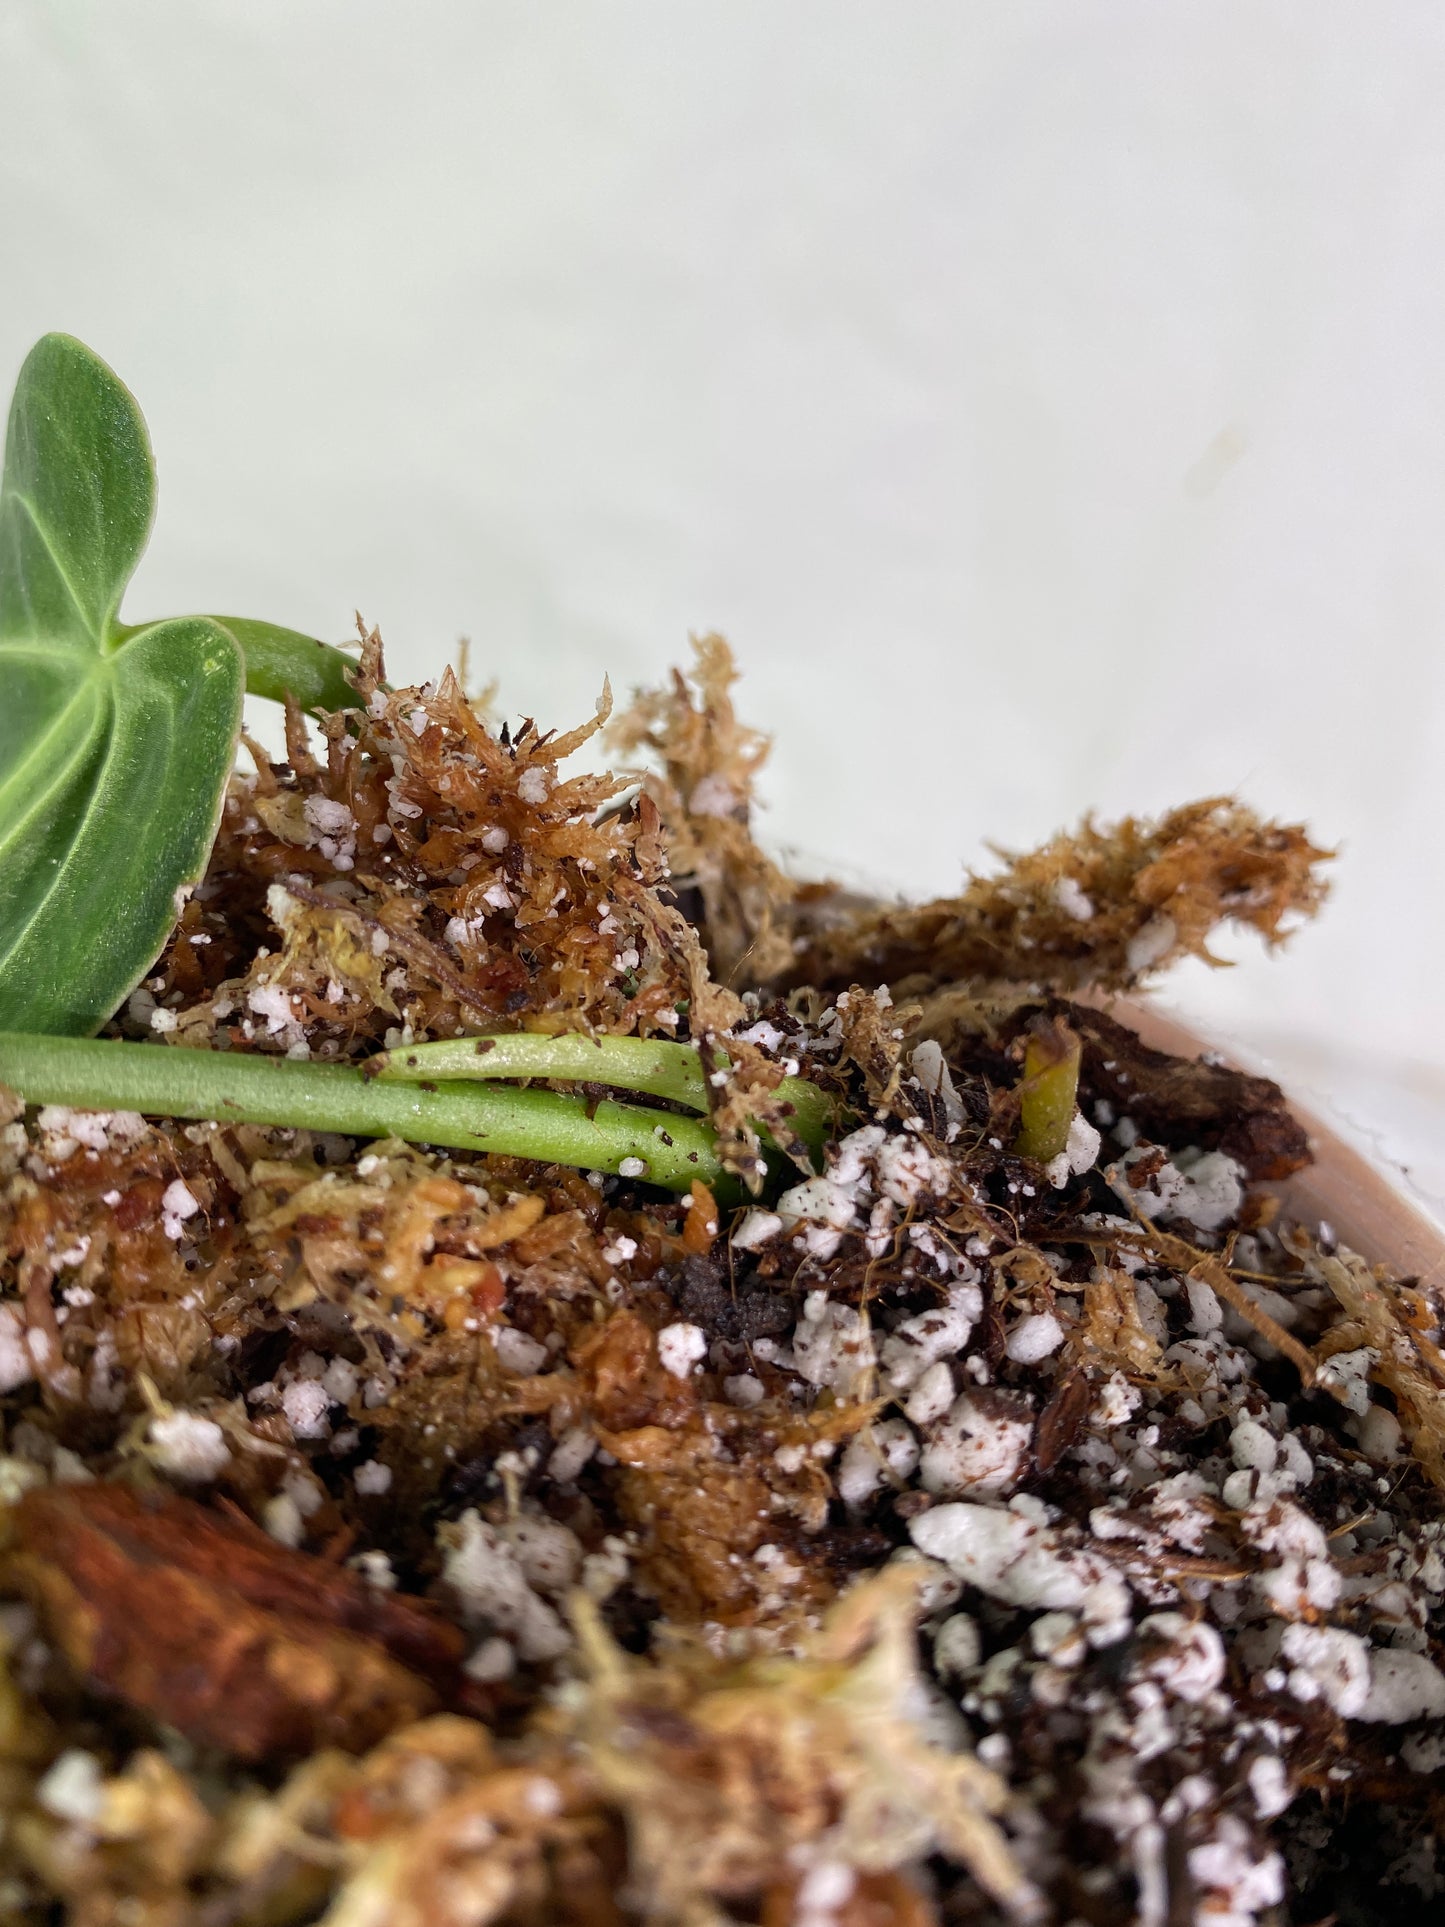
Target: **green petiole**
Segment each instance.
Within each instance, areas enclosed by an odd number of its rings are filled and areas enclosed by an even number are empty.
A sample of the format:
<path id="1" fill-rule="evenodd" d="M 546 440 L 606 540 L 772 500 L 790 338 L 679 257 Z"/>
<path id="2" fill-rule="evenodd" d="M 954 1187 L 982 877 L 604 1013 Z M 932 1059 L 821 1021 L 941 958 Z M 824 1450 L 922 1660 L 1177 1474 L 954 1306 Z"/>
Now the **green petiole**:
<path id="1" fill-rule="evenodd" d="M 708 1084 L 701 1056 L 694 1045 L 633 1037 L 518 1032 L 456 1039 L 406 1046 L 372 1057 L 362 1068 L 379 1081 L 437 1081 L 535 1078 L 587 1082 L 664 1098 L 701 1113 L 708 1110 Z M 829 1132 L 836 1123 L 836 1106 L 820 1088 L 804 1078 L 788 1077 L 778 1086 L 778 1095 L 791 1106 L 793 1127 L 818 1164 Z"/>
<path id="2" fill-rule="evenodd" d="M 741 1186 L 720 1166 L 711 1129 L 701 1121 L 608 1100 L 598 1103 L 545 1090 L 465 1087 L 436 1089 L 364 1075 L 360 1069 L 256 1055 L 0 1032 L 0 1083 L 28 1102 L 203 1120 L 294 1127 L 372 1138 L 391 1137 L 444 1147 L 517 1156 L 628 1176 L 683 1194 L 700 1178 L 722 1203 L 740 1200 Z"/>
<path id="3" fill-rule="evenodd" d="M 1012 1148 L 1017 1155 L 1046 1164 L 1066 1149 L 1076 1105 L 1082 1050 L 1079 1038 L 1062 1022 L 1050 1021 L 1031 1031 L 1026 1042 L 1023 1079 L 1020 1086 L 1020 1126 Z"/>
<path id="4" fill-rule="evenodd" d="M 347 675 L 355 667 L 353 659 L 329 644 L 286 627 L 261 620 L 230 616 L 205 617 L 229 634 L 241 650 L 247 694 L 282 703 L 290 698 L 305 712 L 346 710 L 359 701 Z M 117 649 L 151 625 L 115 625 L 111 646 Z"/>
<path id="5" fill-rule="evenodd" d="M 593 1083 L 662 1097 L 698 1112 L 707 1111 L 707 1085 L 699 1053 L 690 1045 L 670 1041 L 572 1032 L 557 1034 L 518 1032 L 461 1038 L 404 1046 L 372 1056 L 363 1066 L 366 1075 L 385 1081 L 439 1081 L 541 1078 Z"/>

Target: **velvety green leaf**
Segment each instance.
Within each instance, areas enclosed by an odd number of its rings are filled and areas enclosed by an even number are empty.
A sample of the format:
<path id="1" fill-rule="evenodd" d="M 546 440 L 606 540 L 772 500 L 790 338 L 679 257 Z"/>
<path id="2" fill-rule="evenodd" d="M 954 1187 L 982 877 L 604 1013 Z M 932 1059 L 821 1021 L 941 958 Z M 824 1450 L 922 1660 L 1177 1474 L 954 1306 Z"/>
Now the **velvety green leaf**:
<path id="1" fill-rule="evenodd" d="M 243 674 L 240 652 L 230 635 L 207 618 L 182 618 L 133 633 L 114 654 L 0 636 L 0 848 L 0 1028 L 66 1033 L 95 1031 L 142 978 L 173 928 L 180 892 L 199 881 L 209 857 L 239 727 Z"/>
<path id="2" fill-rule="evenodd" d="M 131 395 L 101 360 L 67 336 L 51 335 L 37 344 L 22 368 L 9 420 L 0 504 L 0 946 L 0 1024 L 52 1031 L 93 1031 L 139 981 L 170 933 L 180 891 L 199 880 L 209 855 L 239 727 L 243 659 L 233 638 L 203 617 L 126 630 L 116 620 L 120 599 L 146 541 L 154 502 L 153 466 L 144 423 Z"/>
<path id="3" fill-rule="evenodd" d="M 62 1033 L 94 1031 L 144 975 L 173 927 L 181 891 L 198 882 L 207 861 L 234 756 L 247 666 L 253 692 L 281 699 L 289 690 L 305 709 L 350 707 L 346 657 L 307 636 L 263 622 L 195 617 L 129 627 L 118 622 L 119 602 L 146 542 L 155 501 L 153 462 L 143 419 L 131 394 L 98 357 L 69 337 L 51 334 L 37 343 L 22 368 L 9 418 L 0 510 L 0 1027 Z"/>
<path id="4" fill-rule="evenodd" d="M 10 412 L 3 483 L 0 487 L 0 637 L 72 643 L 95 651 L 110 644 L 121 596 L 145 546 L 154 509 L 154 471 L 145 424 L 131 393 L 98 357 L 72 338 L 54 333 L 41 338 L 22 366 Z"/>

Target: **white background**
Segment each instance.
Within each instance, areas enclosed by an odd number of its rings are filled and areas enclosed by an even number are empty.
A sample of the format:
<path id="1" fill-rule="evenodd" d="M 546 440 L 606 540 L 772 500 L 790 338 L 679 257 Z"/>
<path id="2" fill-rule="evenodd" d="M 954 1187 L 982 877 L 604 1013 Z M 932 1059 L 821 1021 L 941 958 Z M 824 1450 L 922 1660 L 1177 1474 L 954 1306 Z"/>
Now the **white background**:
<path id="1" fill-rule="evenodd" d="M 510 709 L 566 724 L 589 712 L 605 669 L 621 692 L 684 656 L 689 629 L 724 629 L 746 666 L 745 709 L 777 730 L 764 835 L 811 866 L 924 894 L 952 889 L 988 839 L 1024 845 L 1093 806 L 1108 814 L 1231 788 L 1342 845 L 1335 903 L 1283 958 L 1176 977 L 1173 1000 L 1301 1085 L 1324 1088 L 1445 1199 L 1445 895 L 1445 14 L 1435 5 L 948 0 L 948 4 L 485 4 L 483 0 L 7 0 L 0 12 L 0 387 L 41 331 L 74 331 L 113 362 L 143 401 L 160 458 L 160 523 L 127 613 L 230 608 L 340 637 L 357 607 L 384 628 L 394 673 L 432 674 L 464 632 Z"/>

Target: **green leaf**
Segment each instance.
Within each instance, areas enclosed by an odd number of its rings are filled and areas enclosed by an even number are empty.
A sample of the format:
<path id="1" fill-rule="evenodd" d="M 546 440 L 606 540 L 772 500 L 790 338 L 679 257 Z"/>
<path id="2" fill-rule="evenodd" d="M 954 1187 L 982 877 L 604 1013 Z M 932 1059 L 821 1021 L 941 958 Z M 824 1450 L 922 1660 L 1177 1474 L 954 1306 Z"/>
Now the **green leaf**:
<path id="1" fill-rule="evenodd" d="M 142 977 L 173 927 L 181 892 L 198 881 L 208 860 L 239 728 L 243 669 L 238 644 L 207 618 L 184 618 L 126 631 L 116 620 L 120 599 L 144 547 L 154 509 L 154 472 L 145 424 L 129 391 L 97 357 L 71 338 L 52 334 L 36 345 L 22 368 L 9 418 L 0 506 L 0 940 L 0 1024 L 71 1033 L 95 1030 Z"/>
<path id="2" fill-rule="evenodd" d="M 154 470 L 145 424 L 132 395 L 103 362 L 71 337 L 52 333 L 35 345 L 22 367 L 9 416 L 3 481 L 0 485 L 0 637 L 100 650 L 110 643 L 121 596 L 145 546 L 154 510 Z"/>
<path id="3" fill-rule="evenodd" d="M 110 655 L 0 634 L 0 934 L 0 1028 L 85 1034 L 98 1028 L 142 978 L 174 926 L 181 893 L 199 881 L 209 859 L 240 724 L 242 668 L 239 650 L 224 630 L 206 618 L 182 618 L 143 629 Z"/>
<path id="4" fill-rule="evenodd" d="M 119 622 L 120 599 L 144 549 L 154 512 L 154 468 L 145 424 L 133 396 L 107 366 L 79 342 L 59 334 L 43 337 L 22 366 L 9 417 L 0 498 L 0 985 L 0 1026 L 61 1033 L 94 1031 L 143 977 L 174 925 L 182 894 L 204 875 L 236 749 L 243 687 L 280 701 L 289 692 L 305 709 L 353 707 L 343 654 L 293 630 L 243 618 L 190 617 L 132 626 Z"/>

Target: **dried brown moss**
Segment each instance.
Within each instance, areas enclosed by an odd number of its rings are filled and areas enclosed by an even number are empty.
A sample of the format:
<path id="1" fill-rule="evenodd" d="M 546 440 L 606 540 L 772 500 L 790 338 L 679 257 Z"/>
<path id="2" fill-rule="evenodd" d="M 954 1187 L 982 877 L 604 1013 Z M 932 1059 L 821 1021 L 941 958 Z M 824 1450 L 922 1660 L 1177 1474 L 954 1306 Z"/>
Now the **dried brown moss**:
<path id="1" fill-rule="evenodd" d="M 689 677 L 675 670 L 669 687 L 637 694 L 631 707 L 611 726 L 610 740 L 623 757 L 647 751 L 656 764 L 639 773 L 660 814 L 674 890 L 699 898 L 698 919 L 717 978 L 728 985 L 766 982 L 785 967 L 791 949 L 781 917 L 797 888 L 759 848 L 751 828 L 756 777 L 771 749 L 771 738 L 738 722 L 730 692 L 739 675 L 726 641 L 712 634 L 693 641 L 695 662 Z"/>
<path id="2" fill-rule="evenodd" d="M 917 1683 L 911 1579 L 898 1569 L 851 1592 L 799 1658 L 721 1666 L 695 1643 L 679 1644 L 663 1666 L 642 1666 L 618 1652 L 592 1614 L 580 1623 L 590 1678 L 579 1729 L 603 1794 L 626 1815 L 633 1864 L 663 1917 L 685 1922 L 724 1918 L 709 1903 L 749 1900 L 774 1887 L 786 1887 L 823 1839 L 848 1840 L 851 1862 L 865 1872 L 890 1872 L 938 1850 L 967 1866 L 983 1890 L 1016 1919 L 1036 1916 L 1040 1898 L 1022 1873 L 997 1818 L 1007 1800 L 1004 1783 L 966 1751 L 950 1755 L 920 1743 L 908 1706 Z"/>
<path id="3" fill-rule="evenodd" d="M 829 988 L 882 983 L 909 994 L 944 984 L 967 984 L 977 993 L 1024 986 L 1073 993 L 1085 988 L 1121 990 L 1191 954 L 1212 962 L 1207 939 L 1225 921 L 1255 929 L 1271 945 L 1283 939 L 1292 920 L 1315 914 L 1325 894 L 1317 869 L 1330 853 L 1312 844 L 1301 827 L 1267 822 L 1231 799 L 1211 799 L 1171 811 L 1155 822 L 1129 818 L 1107 830 L 1090 821 L 1027 854 L 1011 856 L 1000 875 L 973 878 L 962 896 L 901 908 L 865 907 L 813 936 L 784 968 L 779 981 Z"/>
<path id="4" fill-rule="evenodd" d="M 1336 1254 L 1312 1253 L 1310 1263 L 1324 1281 L 1345 1315 L 1332 1326 L 1318 1350 L 1322 1361 L 1364 1347 L 1371 1357 L 1371 1377 L 1389 1391 L 1414 1456 L 1438 1488 L 1445 1489 L 1445 1357 L 1440 1348 L 1439 1310 L 1415 1284 L 1398 1285 L 1369 1267 L 1355 1254 L 1343 1250 Z"/>
<path id="5" fill-rule="evenodd" d="M 132 1019 L 145 1022 L 152 1002 L 175 1016 L 161 1021 L 174 1042 L 285 1050 L 303 1039 L 313 1057 L 352 1057 L 382 1045 L 388 1031 L 441 1037 L 490 1027 L 601 1028 L 616 1033 L 674 1035 L 695 974 L 675 926 L 660 918 L 649 888 L 661 877 L 661 847 L 643 812 L 628 810 L 598 818 L 626 785 L 608 776 L 563 777 L 558 766 L 603 727 L 611 707 L 605 691 L 594 722 L 560 736 L 525 722 L 513 735 L 489 731 L 449 670 L 435 688 L 386 690 L 380 642 L 370 634 L 356 676 L 360 708 L 329 720 L 323 754 L 314 754 L 298 717 L 288 731 L 288 761 L 232 784 L 212 862 Z"/>
<path id="6" fill-rule="evenodd" d="M 92 1846 L 78 1855 L 54 1816 L 22 1797 L 9 1852 L 69 1904 L 73 1921 L 167 1927 L 198 1919 L 298 1922 L 324 1908 L 329 1927 L 487 1927 L 493 1922 L 613 1927 L 642 1915 L 691 1927 L 733 1919 L 735 1906 L 774 1919 L 810 1860 L 853 1841 L 863 1890 L 881 1905 L 837 1918 L 923 1927 L 935 1917 L 913 1868 L 935 1849 L 964 1863 L 1014 1918 L 1030 1918 L 1038 1906 L 997 1817 L 1007 1801 L 1004 1781 L 967 1754 L 953 1756 L 919 1742 L 909 1704 L 919 1685 L 910 1582 L 898 1571 L 852 1594 L 798 1658 L 736 1664 L 685 1640 L 663 1664 L 634 1661 L 618 1650 L 593 1612 L 579 1608 L 585 1679 L 528 1744 L 499 1745 L 477 1721 L 444 1714 L 418 1720 L 359 1758 L 324 1749 L 293 1771 L 274 1794 L 242 1789 L 207 1807 L 159 1752 L 143 1751 L 98 1787 Z"/>

